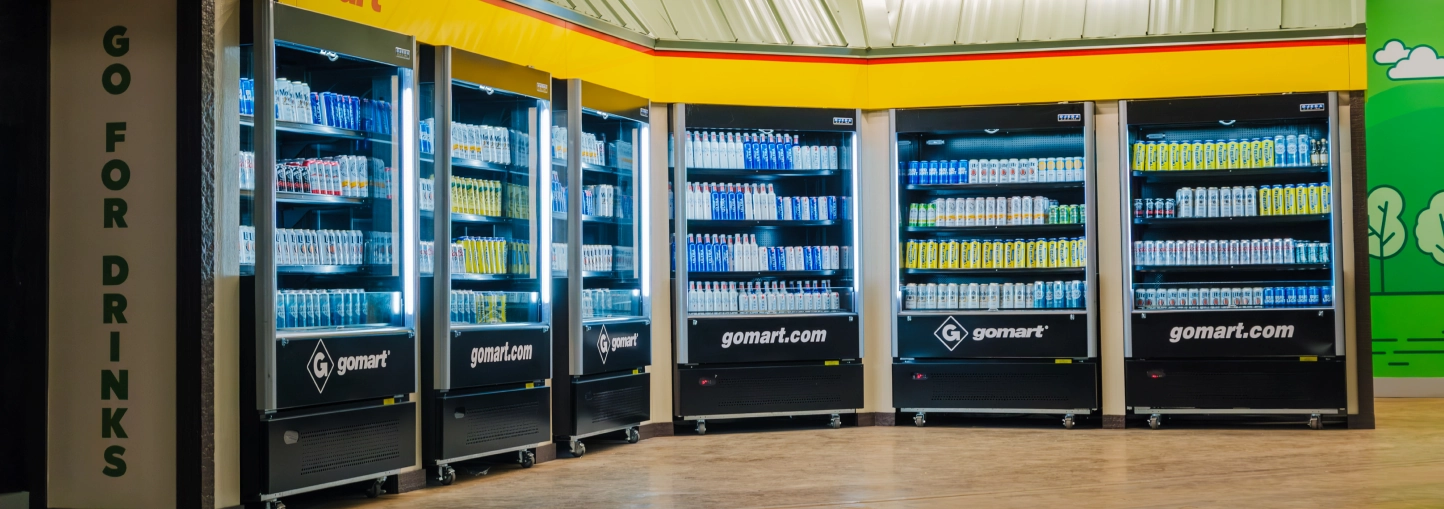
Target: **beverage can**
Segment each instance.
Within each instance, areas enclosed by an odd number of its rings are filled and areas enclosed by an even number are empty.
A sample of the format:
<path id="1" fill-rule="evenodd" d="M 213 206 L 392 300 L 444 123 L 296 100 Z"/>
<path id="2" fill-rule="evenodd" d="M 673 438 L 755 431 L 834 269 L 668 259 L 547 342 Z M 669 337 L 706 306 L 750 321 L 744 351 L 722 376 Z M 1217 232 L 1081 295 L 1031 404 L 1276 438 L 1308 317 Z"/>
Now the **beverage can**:
<path id="1" fill-rule="evenodd" d="M 1217 169 L 1217 152 L 1215 142 L 1215 140 L 1204 140 L 1203 145 L 1203 165 L 1202 169 Z"/>
<path id="2" fill-rule="evenodd" d="M 1320 295 L 1321 300 L 1320 305 L 1330 307 L 1332 307 L 1334 302 L 1333 287 L 1328 285 L 1318 287 L 1318 292 Z"/>
<path id="3" fill-rule="evenodd" d="M 1226 169 L 1234 169 L 1239 168 L 1240 158 L 1240 153 L 1239 144 L 1237 139 L 1230 139 L 1226 141 L 1226 155 L 1223 168 Z"/>
<path id="4" fill-rule="evenodd" d="M 1293 134 L 1284 136 L 1285 143 L 1284 162 L 1283 166 L 1299 166 L 1298 140 L 1298 136 Z"/>
<path id="5" fill-rule="evenodd" d="M 1274 139 L 1269 137 L 1263 137 L 1261 141 L 1260 157 L 1257 162 L 1259 167 L 1264 168 L 1276 166 L 1275 157 Z"/>
<path id="6" fill-rule="evenodd" d="M 1259 138 L 1252 138 L 1249 143 L 1250 150 L 1249 167 L 1252 168 L 1257 168 L 1266 167 L 1263 163 L 1264 156 L 1263 147 L 1263 141 Z"/>
<path id="7" fill-rule="evenodd" d="M 1181 170 L 1193 170 L 1193 146 L 1191 142 L 1179 142 L 1180 152 L 1180 161 L 1178 167 Z"/>
<path id="8" fill-rule="evenodd" d="M 1164 199 L 1163 212 L 1163 217 L 1167 218 L 1176 217 L 1176 203 L 1174 199 Z"/>
<path id="9" fill-rule="evenodd" d="M 1220 217 L 1220 192 L 1218 187 L 1209 187 L 1207 190 L 1207 214 L 1200 217 Z"/>
<path id="10" fill-rule="evenodd" d="M 1284 186 L 1284 215 L 1294 215 L 1300 213 L 1299 204 L 1300 204 L 1299 195 L 1299 188 L 1291 183 Z"/>
<path id="11" fill-rule="evenodd" d="M 1312 164 L 1311 157 L 1313 149 L 1309 134 L 1304 133 L 1297 135 L 1296 148 L 1298 156 L 1297 166 L 1308 166 Z"/>
<path id="12" fill-rule="evenodd" d="M 1231 188 L 1227 187 L 1223 187 L 1219 189 L 1219 213 L 1217 217 L 1229 217 L 1234 215 L 1233 196 Z"/>
<path id="13" fill-rule="evenodd" d="M 1286 194 L 1283 185 L 1274 185 L 1270 187 L 1270 202 L 1272 211 L 1270 215 L 1285 215 L 1285 207 L 1284 202 Z"/>
<path id="14" fill-rule="evenodd" d="M 1231 198 L 1232 208 L 1230 216 L 1236 217 L 1240 217 L 1248 215 L 1245 203 L 1245 188 L 1238 186 L 1231 187 Z"/>
<path id="15" fill-rule="evenodd" d="M 1205 169 L 1205 150 L 1204 145 L 1200 140 L 1196 140 L 1190 143 L 1190 151 L 1192 158 L 1190 169 L 1199 170 Z"/>
<path id="16" fill-rule="evenodd" d="M 1257 203 L 1258 189 L 1253 186 L 1245 186 L 1242 191 L 1244 216 L 1257 216 L 1259 208 Z"/>
<path id="17" fill-rule="evenodd" d="M 1176 190 L 1176 199 L 1178 204 L 1177 217 L 1184 218 L 1193 217 L 1193 189 L 1188 187 L 1184 187 Z"/>
<path id="18" fill-rule="evenodd" d="M 1307 197 L 1307 214 L 1318 214 L 1322 212 L 1321 201 L 1321 192 L 1319 184 L 1308 184 L 1306 189 Z"/>

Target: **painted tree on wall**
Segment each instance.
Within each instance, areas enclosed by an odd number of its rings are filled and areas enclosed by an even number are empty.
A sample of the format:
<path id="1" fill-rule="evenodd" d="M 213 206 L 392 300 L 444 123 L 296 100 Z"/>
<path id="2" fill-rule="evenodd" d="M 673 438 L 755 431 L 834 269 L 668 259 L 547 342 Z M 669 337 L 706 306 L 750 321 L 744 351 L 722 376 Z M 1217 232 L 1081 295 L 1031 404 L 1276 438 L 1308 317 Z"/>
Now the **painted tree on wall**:
<path id="1" fill-rule="evenodd" d="M 1406 243 L 1406 230 L 1401 218 L 1404 207 L 1404 199 L 1397 190 L 1389 186 L 1381 186 L 1371 191 L 1368 196 L 1368 235 L 1370 256 L 1379 260 L 1379 278 L 1380 284 L 1379 291 L 1383 291 L 1383 275 L 1384 265 L 1383 260 L 1397 255 Z"/>

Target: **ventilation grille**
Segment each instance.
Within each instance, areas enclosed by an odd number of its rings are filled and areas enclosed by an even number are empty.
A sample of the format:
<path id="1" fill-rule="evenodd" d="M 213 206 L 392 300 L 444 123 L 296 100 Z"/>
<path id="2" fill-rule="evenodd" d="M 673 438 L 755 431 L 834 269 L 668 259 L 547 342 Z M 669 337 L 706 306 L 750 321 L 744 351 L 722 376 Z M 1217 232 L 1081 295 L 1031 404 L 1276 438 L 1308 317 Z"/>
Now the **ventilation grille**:
<path id="1" fill-rule="evenodd" d="M 1182 372 L 1170 371 L 1166 377 L 1158 379 L 1176 390 L 1187 391 L 1186 396 L 1207 400 L 1222 400 L 1234 405 L 1242 405 L 1248 402 L 1285 402 L 1292 403 L 1300 400 L 1311 399 L 1314 392 L 1309 386 L 1310 377 L 1301 377 L 1287 373 L 1240 373 Z"/>
<path id="2" fill-rule="evenodd" d="M 534 417 L 538 412 L 539 403 L 535 401 L 470 410 L 465 413 L 466 445 L 472 445 L 532 435 L 539 432 L 538 422 Z"/>
<path id="3" fill-rule="evenodd" d="M 718 397 L 717 406 L 721 408 L 766 406 L 771 405 L 799 405 L 806 404 L 829 405 L 840 407 L 843 403 L 843 395 L 835 388 L 844 383 L 843 376 L 835 374 L 813 376 L 790 376 L 734 378 L 719 377 L 717 386 L 713 391 L 721 393 Z"/>
<path id="4" fill-rule="evenodd" d="M 301 447 L 301 466 L 300 473 L 304 475 L 322 473 L 339 469 L 375 463 L 398 458 L 401 454 L 400 423 L 392 420 L 378 422 L 348 425 L 326 429 L 302 432 L 298 442 Z"/>
<path id="5" fill-rule="evenodd" d="M 1070 377 L 1054 375 L 998 374 L 976 374 L 944 373 L 942 374 L 929 374 L 929 384 L 934 386 L 929 399 L 933 401 L 955 402 L 960 401 L 981 401 L 1004 402 L 1014 401 L 1065 402 L 1070 400 L 1067 394 L 1058 390 L 1059 386 L 1066 386 Z"/>
<path id="6" fill-rule="evenodd" d="M 599 391 L 590 394 L 589 405 L 596 410 L 591 421 L 594 423 L 604 422 L 648 413 L 650 403 L 646 397 L 647 386 L 634 386 L 619 389 Z"/>

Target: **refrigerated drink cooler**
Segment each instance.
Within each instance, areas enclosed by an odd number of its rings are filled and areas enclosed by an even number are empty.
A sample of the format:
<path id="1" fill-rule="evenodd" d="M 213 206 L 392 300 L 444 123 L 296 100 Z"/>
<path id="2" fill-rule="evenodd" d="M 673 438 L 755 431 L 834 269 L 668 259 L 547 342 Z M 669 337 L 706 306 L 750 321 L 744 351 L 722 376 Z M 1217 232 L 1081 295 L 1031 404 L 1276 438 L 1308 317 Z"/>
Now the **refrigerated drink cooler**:
<path id="1" fill-rule="evenodd" d="M 368 496 L 381 495 L 386 478 L 416 464 L 416 404 L 408 399 L 416 389 L 416 183 L 414 38 L 259 0 L 243 7 L 240 208 L 242 226 L 241 337 L 250 344 L 241 349 L 240 486 L 244 503 L 283 508 L 281 497 L 347 484 L 362 484 Z"/>
<path id="2" fill-rule="evenodd" d="M 1121 102 L 1120 133 L 1124 210 L 1124 246 L 1129 317 L 1124 326 L 1126 346 L 1126 404 L 1134 415 L 1147 415 L 1150 427 L 1158 428 L 1169 415 L 1298 416 L 1318 430 L 1327 417 L 1347 414 L 1343 317 L 1338 286 L 1341 228 L 1333 191 L 1340 180 L 1338 153 L 1332 150 L 1338 140 L 1338 105 L 1336 93 L 1299 94 Z"/>
<path id="3" fill-rule="evenodd" d="M 639 425 L 650 418 L 651 329 L 648 242 L 649 100 L 575 79 L 553 80 L 552 91 L 557 100 L 550 137 L 552 219 L 555 242 L 549 247 L 555 281 L 554 373 L 567 376 L 553 385 L 553 441 L 566 446 L 575 458 L 585 454 L 584 438 L 607 434 L 619 434 L 632 444 L 640 440 Z"/>
<path id="4" fill-rule="evenodd" d="M 675 342 L 674 407 L 678 418 L 695 422 L 698 434 L 706 433 L 707 420 L 775 416 L 830 415 L 832 428 L 841 426 L 841 417 L 863 406 L 862 344 L 855 287 L 858 278 L 855 207 L 857 185 L 856 110 L 754 107 L 675 104 L 672 119 L 673 270 Z"/>
<path id="5" fill-rule="evenodd" d="M 437 481 L 446 486 L 455 481 L 454 463 L 484 457 L 512 459 L 526 469 L 535 463 L 535 447 L 550 440 L 552 356 L 551 263 L 547 250 L 551 244 L 550 164 L 544 157 L 551 127 L 550 74 L 444 46 L 422 46 L 420 139 L 421 277 L 422 459 Z"/>
<path id="6" fill-rule="evenodd" d="M 1095 414 L 1099 406 L 1097 263 L 1093 103 L 894 110 L 892 114 L 894 204 L 893 337 L 893 402 L 903 412 L 914 413 L 914 425 L 924 426 L 929 413 L 1061 415 L 1064 427 L 1072 429 L 1076 416 Z"/>

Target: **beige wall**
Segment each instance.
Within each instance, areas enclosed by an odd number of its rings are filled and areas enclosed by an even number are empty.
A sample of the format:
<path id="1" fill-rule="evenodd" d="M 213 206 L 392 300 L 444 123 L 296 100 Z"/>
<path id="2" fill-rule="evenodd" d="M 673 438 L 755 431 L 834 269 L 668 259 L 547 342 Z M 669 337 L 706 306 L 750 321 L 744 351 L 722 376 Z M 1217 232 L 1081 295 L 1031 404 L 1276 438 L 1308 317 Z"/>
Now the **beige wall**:
<path id="1" fill-rule="evenodd" d="M 892 301 L 892 254 L 896 249 L 892 219 L 892 197 L 894 193 L 891 167 L 890 110 L 869 110 L 862 113 L 859 128 L 861 168 L 859 178 L 861 189 L 856 190 L 861 239 L 856 241 L 862 259 L 858 289 L 862 333 L 864 340 L 864 374 L 865 412 L 889 412 L 893 411 L 891 376 L 891 339 L 895 313 Z"/>
<path id="2" fill-rule="evenodd" d="M 1130 294 L 1125 285 L 1122 252 L 1122 185 L 1120 167 L 1119 106 L 1117 101 L 1097 101 L 1095 105 L 1094 125 L 1095 137 L 1096 192 L 1099 277 L 1099 339 L 1101 402 L 1101 410 L 1104 415 L 1124 415 L 1124 346 L 1123 328 L 1128 316 L 1124 303 Z"/>
<path id="3" fill-rule="evenodd" d="M 239 452 L 240 346 L 239 330 L 240 316 L 239 238 L 236 226 L 240 224 L 239 205 L 239 91 L 236 85 L 239 75 L 241 1 L 237 0 L 217 0 L 215 6 L 216 40 L 216 70 L 214 87 L 218 94 L 219 110 L 215 116 L 217 182 L 215 188 L 216 213 L 214 217 L 217 253 L 214 304 L 214 414 L 215 507 L 233 507 L 241 504 Z"/>
<path id="4" fill-rule="evenodd" d="M 672 340 L 672 293 L 670 269 L 670 229 L 668 213 L 668 122 L 671 104 L 654 103 L 650 109 L 651 171 L 648 177 L 651 217 L 647 248 L 652 260 L 650 275 L 653 350 L 652 363 L 648 370 L 651 375 L 652 410 L 650 422 L 670 422 L 672 418 L 672 379 L 673 373 Z"/>

